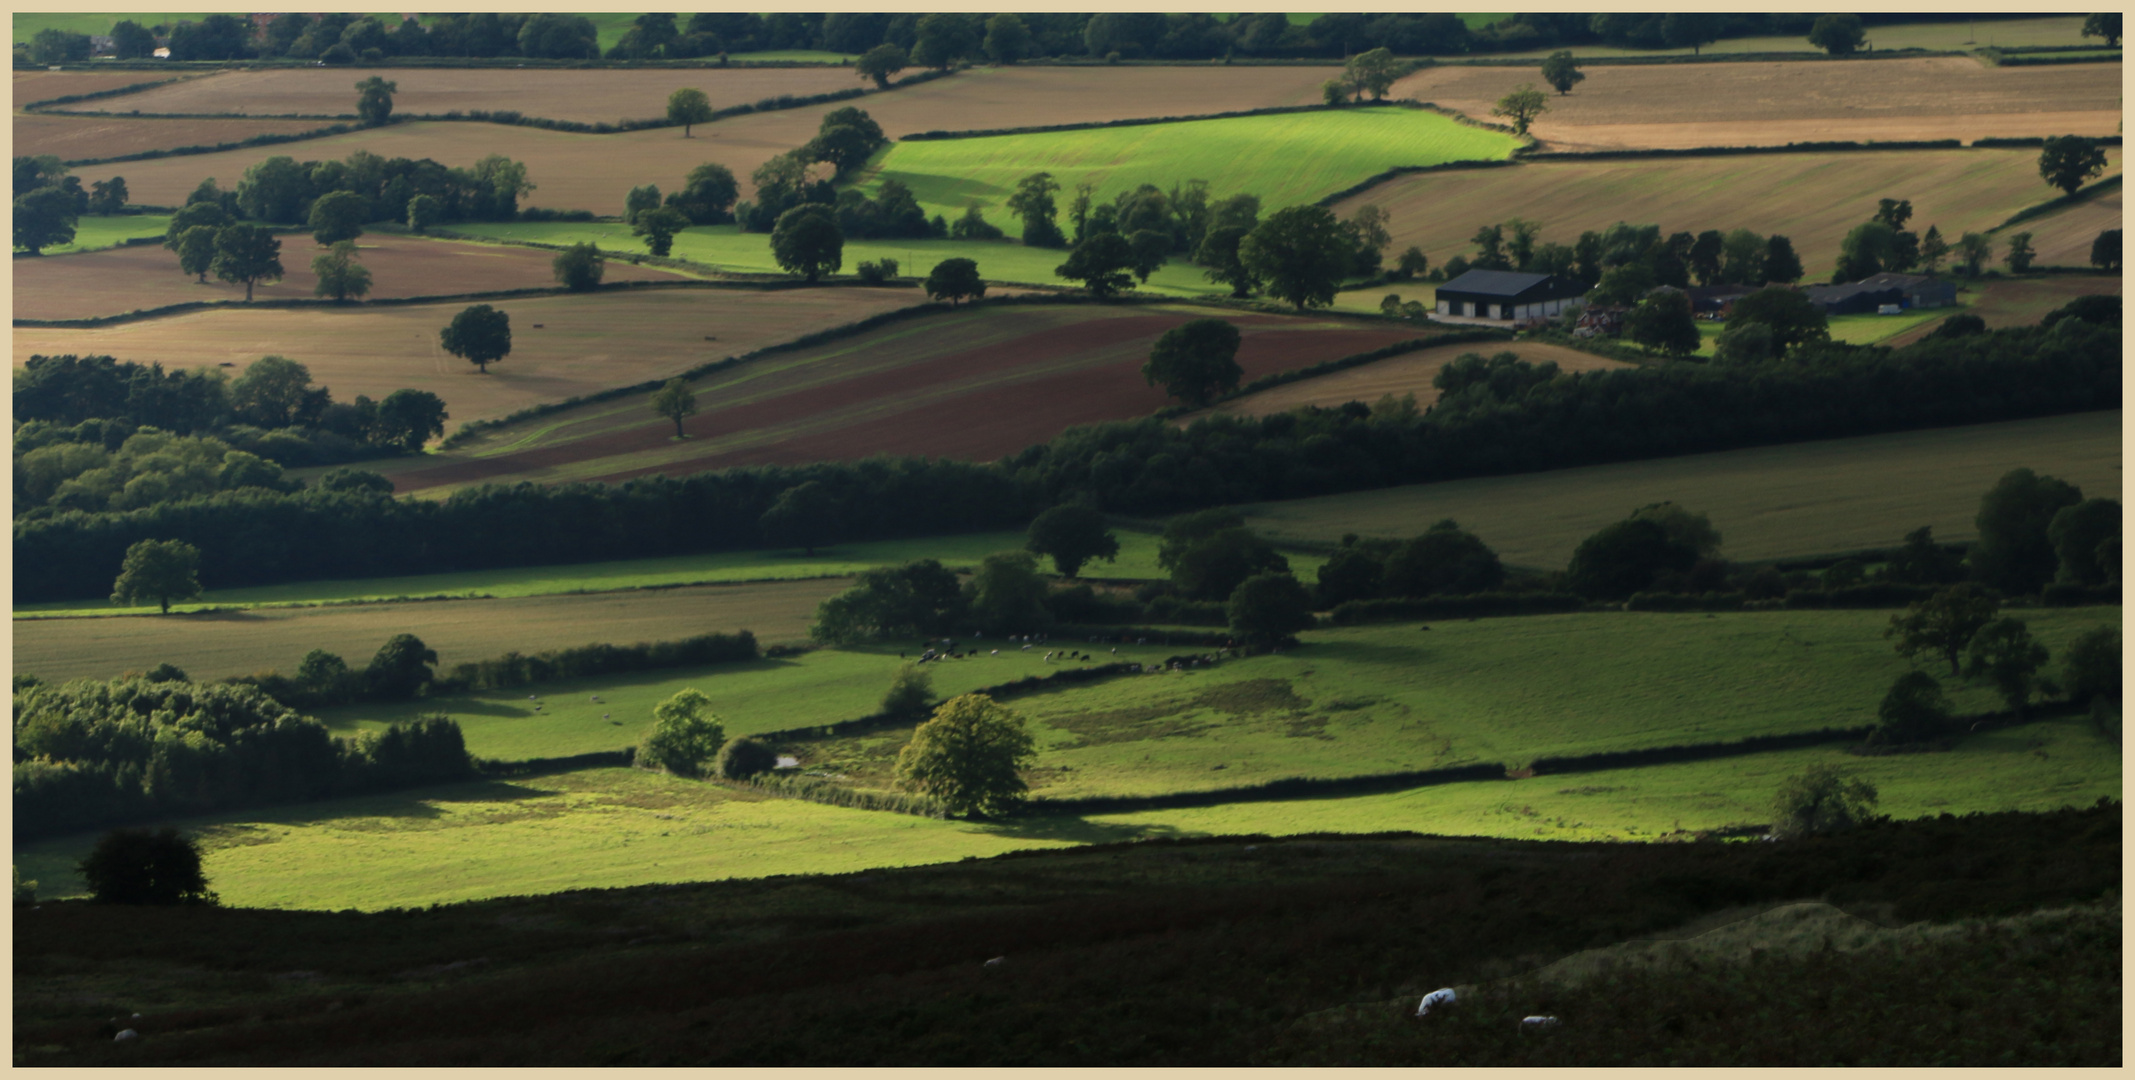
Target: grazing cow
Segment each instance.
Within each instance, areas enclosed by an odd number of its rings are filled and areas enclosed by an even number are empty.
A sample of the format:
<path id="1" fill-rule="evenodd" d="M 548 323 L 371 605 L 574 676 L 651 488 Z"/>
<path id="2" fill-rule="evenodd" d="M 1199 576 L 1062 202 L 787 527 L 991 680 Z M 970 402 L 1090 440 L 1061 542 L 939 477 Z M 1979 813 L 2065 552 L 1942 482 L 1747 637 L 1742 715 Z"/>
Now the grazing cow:
<path id="1" fill-rule="evenodd" d="M 1454 1004 L 1458 998 L 1455 991 L 1449 987 L 1436 990 L 1423 997 L 1415 1014 L 1418 1017 L 1428 1016 L 1433 1010 L 1441 1010 Z"/>
<path id="2" fill-rule="evenodd" d="M 994 656 L 998 656 L 1000 650 L 996 649 L 991 650 L 989 655 Z"/>

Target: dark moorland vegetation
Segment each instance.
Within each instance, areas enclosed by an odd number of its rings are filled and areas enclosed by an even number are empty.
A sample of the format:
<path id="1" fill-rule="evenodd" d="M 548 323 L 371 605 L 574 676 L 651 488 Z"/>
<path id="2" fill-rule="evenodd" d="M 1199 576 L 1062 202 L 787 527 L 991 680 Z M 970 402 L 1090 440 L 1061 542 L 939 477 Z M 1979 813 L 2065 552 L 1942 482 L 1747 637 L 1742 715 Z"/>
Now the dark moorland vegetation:
<path id="1" fill-rule="evenodd" d="M 2085 809 L 1924 819 L 1781 843 L 1570 844 L 1382 836 L 1162 840 L 824 878 L 774 878 L 569 893 L 372 914 L 54 903 L 15 913 L 17 1060 L 52 1065 L 906 1065 L 1734 1065 L 2114 1065 L 2119 1061 L 2119 803 Z M 1860 950 L 1820 950 L 1815 937 L 1771 937 L 1758 955 L 1610 975 L 1576 988 L 1513 978 L 1566 954 L 1788 902 L 1819 900 L 1890 927 L 2092 905 L 2070 919 L 1996 924 Z M 1419 1022 L 1416 997 L 1440 986 L 1463 986 L 1461 1008 Z M 1520 1017 L 1557 1015 L 1554 1031 L 1521 1031 Z"/>

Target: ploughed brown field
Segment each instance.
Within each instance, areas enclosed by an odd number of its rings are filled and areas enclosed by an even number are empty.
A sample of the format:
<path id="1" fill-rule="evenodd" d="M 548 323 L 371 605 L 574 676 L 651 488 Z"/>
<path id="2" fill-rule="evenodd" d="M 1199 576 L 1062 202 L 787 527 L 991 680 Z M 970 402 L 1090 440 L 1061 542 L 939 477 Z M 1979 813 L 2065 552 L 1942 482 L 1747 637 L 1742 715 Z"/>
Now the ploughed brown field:
<path id="1" fill-rule="evenodd" d="M 452 111 L 514 111 L 527 116 L 592 123 L 664 117 L 668 95 L 678 88 L 703 89 L 716 109 L 784 95 L 807 96 L 874 85 L 846 67 L 811 67 L 654 70 L 342 69 L 309 68 L 226 72 L 112 100 L 108 109 L 166 113 L 238 113 L 248 115 L 355 115 L 355 84 L 375 75 L 395 83 L 394 108 L 398 114 L 440 114 Z"/>
<path id="2" fill-rule="evenodd" d="M 19 367 L 31 354 L 108 354 L 124 360 L 186 368 L 232 364 L 232 374 L 263 355 L 280 354 L 308 365 L 315 384 L 329 387 L 340 402 L 364 393 L 375 399 L 405 386 L 444 397 L 451 415 L 448 428 L 540 404 L 672 375 L 700 364 L 919 302 L 916 290 L 840 287 L 773 291 L 688 289 L 619 294 L 567 295 L 490 301 L 512 319 L 513 352 L 483 375 L 472 364 L 441 350 L 438 333 L 465 304 L 455 302 L 370 308 L 220 309 L 92 329 L 16 328 L 14 361 Z"/>
<path id="3" fill-rule="evenodd" d="M 1966 231 L 1991 230 L 2019 211 L 2060 195 L 2037 176 L 2037 149 L 1954 149 L 1533 162 L 1505 168 L 1448 171 L 1399 177 L 1342 201 L 1334 209 L 1345 217 L 1362 204 L 1374 203 L 1392 213 L 1390 253 L 1418 245 L 1436 266 L 1457 254 L 1473 256 L 1471 239 L 1479 227 L 1520 217 L 1541 224 L 1541 241 L 1571 245 L 1584 230 L 1602 230 L 1616 222 L 1659 225 L 1664 232 L 1744 229 L 1788 235 L 1805 269 L 1805 281 L 1828 280 L 1845 233 L 1874 216 L 1880 197 L 1911 199 L 1915 212 L 1907 227 L 1921 233 L 1933 224 L 1951 241 Z M 2098 229 L 2118 227 L 2118 213 L 2101 209 L 2078 216 L 2053 215 L 2017 226 L 2034 232 L 2034 247 L 2062 254 L 2041 261 L 2082 265 Z M 2106 176 L 2119 172 L 2122 152 L 2109 147 Z M 1997 239 L 1996 259 L 2007 242 Z"/>
<path id="4" fill-rule="evenodd" d="M 2116 63 L 2029 67 L 1991 67 L 1965 57 L 1894 60 L 1755 62 L 1588 67 L 1569 95 L 1555 94 L 1532 68 L 1435 66 L 1398 81 L 1389 96 L 1431 101 L 1488 120 L 1493 103 L 1524 82 L 1549 93 L 1549 108 L 1530 129 L 1551 151 L 1761 145 L 1830 140 L 1909 140 L 2119 133 L 2123 69 Z"/>
<path id="5" fill-rule="evenodd" d="M 386 157 L 430 158 L 450 166 L 467 166 L 493 152 L 526 162 L 535 189 L 524 205 L 619 215 L 629 188 L 649 182 L 669 191 L 694 167 L 709 162 L 725 165 L 742 181 L 744 200 L 754 194 L 747 177 L 764 162 L 813 139 L 826 112 L 849 105 L 863 108 L 892 138 L 932 130 L 970 130 L 1210 113 L 1317 102 L 1327 73 L 1319 67 L 1212 67 L 974 69 L 936 81 L 844 102 L 751 114 L 696 127 L 691 138 L 669 127 L 612 135 L 573 134 L 525 127 L 418 122 L 293 144 L 82 168 L 84 182 L 124 174 L 136 203 L 176 205 L 209 175 L 233 186 L 249 166 L 270 156 L 287 155 L 301 161 L 340 159 L 361 148 Z"/>
<path id="6" fill-rule="evenodd" d="M 233 118 L 160 119 L 113 116 L 77 116 L 17 112 L 13 118 L 14 150 L 15 155 L 56 155 L 67 161 L 103 159 L 148 151 L 236 142 L 262 134 L 299 134 L 327 125 L 324 121 Z M 124 177 L 127 163 L 114 163 L 111 168 Z"/>
<path id="7" fill-rule="evenodd" d="M 205 284 L 179 270 L 176 253 L 155 244 L 15 261 L 14 317 L 22 319 L 69 319 L 111 315 L 193 301 L 243 303 L 245 289 L 210 276 Z M 528 248 L 373 234 L 357 239 L 360 262 L 373 273 L 372 297 L 382 299 L 555 286 L 552 268 L 554 253 Z M 307 234 L 284 234 L 281 261 L 287 274 L 279 283 L 255 285 L 255 299 L 310 299 L 318 282 L 309 265 L 324 250 Z M 684 274 L 610 260 L 603 281 L 689 280 Z"/>
<path id="8" fill-rule="evenodd" d="M 171 662 L 196 679 L 207 680 L 271 669 L 291 673 L 311 649 L 327 649 L 361 666 L 395 633 L 412 633 L 438 652 L 442 669 L 515 651 L 526 653 L 604 642 L 660 641 L 749 629 L 764 644 L 804 640 L 818 603 L 851 584 L 838 578 L 523 598 L 446 600 L 297 608 L 273 608 L 215 613 L 25 620 L 14 622 L 14 669 L 55 682 L 75 678 L 106 678 Z"/>
<path id="9" fill-rule="evenodd" d="M 1277 387 L 1215 406 L 1211 411 L 1263 417 L 1305 406 L 1335 407 L 1351 401 L 1371 403 L 1386 395 L 1414 394 L 1419 409 L 1428 409 L 1440 395 L 1431 382 L 1445 365 L 1462 354 L 1473 353 L 1490 356 L 1509 351 L 1532 364 L 1554 362 L 1567 373 L 1633 366 L 1567 347 L 1529 342 L 1493 343 L 1484 342 L 1431 347 L 1338 372 Z"/>
<path id="10" fill-rule="evenodd" d="M 402 492 L 490 482 L 616 480 L 647 474 L 679 475 L 732 466 L 856 459 L 879 453 L 988 461 L 1050 439 L 1069 426 L 1142 416 L 1171 402 L 1139 372 L 1156 337 L 1206 312 L 1171 307 L 1018 306 L 923 316 L 838 342 L 764 359 L 706 376 L 693 385 L 701 412 L 684 420 L 688 440 L 675 441 L 672 422 L 651 413 L 647 394 L 598 403 L 485 434 L 455 452 L 379 465 Z M 1227 315 L 1244 333 L 1238 357 L 1245 381 L 1423 336 L 1419 329 L 1324 316 Z"/>

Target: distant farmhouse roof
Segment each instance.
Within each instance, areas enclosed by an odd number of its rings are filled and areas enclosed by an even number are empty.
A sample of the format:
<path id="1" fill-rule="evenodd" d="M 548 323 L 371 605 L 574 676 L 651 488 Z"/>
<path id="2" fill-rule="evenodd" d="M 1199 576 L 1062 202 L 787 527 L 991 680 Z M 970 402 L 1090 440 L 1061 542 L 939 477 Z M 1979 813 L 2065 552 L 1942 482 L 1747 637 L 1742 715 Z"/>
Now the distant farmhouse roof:
<path id="1" fill-rule="evenodd" d="M 1553 275 L 1489 270 L 1470 270 L 1439 287 L 1440 292 L 1454 291 L 1479 297 L 1502 299 L 1520 299 L 1531 289 L 1550 280 Z"/>
<path id="2" fill-rule="evenodd" d="M 1863 280 L 1842 285 L 1808 286 L 1803 291 L 1812 302 L 1817 304 L 1829 314 L 1845 314 L 1872 311 L 1885 304 L 1896 304 L 1906 308 L 1933 308 L 1955 304 L 1955 287 L 1952 283 L 1928 276 L 1891 273 L 1879 273 Z"/>
<path id="3" fill-rule="evenodd" d="M 1575 277 L 1506 271 L 1470 270 L 1438 287 L 1436 292 L 1440 314 L 1506 320 L 1544 317 L 1558 314 L 1563 308 L 1563 302 L 1583 296 L 1589 288 L 1585 282 Z"/>

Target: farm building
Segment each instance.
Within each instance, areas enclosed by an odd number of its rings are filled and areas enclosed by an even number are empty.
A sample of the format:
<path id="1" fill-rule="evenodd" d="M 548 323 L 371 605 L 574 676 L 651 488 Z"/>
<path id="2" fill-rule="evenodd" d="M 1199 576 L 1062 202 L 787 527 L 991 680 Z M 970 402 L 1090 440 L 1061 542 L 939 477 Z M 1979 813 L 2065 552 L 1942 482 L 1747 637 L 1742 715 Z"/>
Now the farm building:
<path id="1" fill-rule="evenodd" d="M 1516 320 L 1556 315 L 1587 292 L 1589 287 L 1582 280 L 1566 276 L 1486 270 L 1471 270 L 1437 288 L 1438 314 L 1501 320 Z"/>
<path id="2" fill-rule="evenodd" d="M 1683 291 L 1690 297 L 1694 314 L 1707 317 L 1724 317 L 1735 301 L 1764 287 L 1759 285 L 1733 284 L 1723 284 L 1691 287 Z"/>
<path id="3" fill-rule="evenodd" d="M 1890 273 L 1879 273 L 1863 280 L 1843 285 L 1809 286 L 1803 290 L 1811 301 L 1824 309 L 1827 315 L 1837 315 L 1873 312 L 1886 305 L 1895 305 L 1900 308 L 1934 308 L 1955 304 L 1955 287 L 1952 283 L 1927 276 Z"/>

